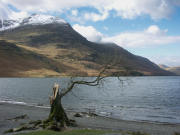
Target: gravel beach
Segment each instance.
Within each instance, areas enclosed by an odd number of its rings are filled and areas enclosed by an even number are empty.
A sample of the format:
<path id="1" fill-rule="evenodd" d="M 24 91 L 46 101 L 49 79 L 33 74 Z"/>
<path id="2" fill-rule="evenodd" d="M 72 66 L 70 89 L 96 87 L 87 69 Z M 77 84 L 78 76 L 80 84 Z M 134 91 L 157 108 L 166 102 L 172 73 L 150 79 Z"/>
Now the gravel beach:
<path id="1" fill-rule="evenodd" d="M 175 131 L 180 133 L 180 124 L 157 123 L 143 122 L 128 121 L 113 119 L 100 116 L 94 116 L 90 117 L 86 115 L 84 115 L 81 117 L 74 117 L 75 112 L 68 112 L 69 117 L 72 119 L 76 120 L 77 124 L 78 124 L 78 128 L 83 128 L 102 129 L 106 129 L 115 130 L 135 132 L 138 131 L 147 133 L 151 135 L 174 135 Z M 10 128 L 14 128 L 24 123 L 26 123 L 32 120 L 42 120 L 48 117 L 49 112 L 49 108 L 45 108 L 30 106 L 21 105 L 4 103 L 0 103 L 0 135 L 4 134 L 2 133 Z M 11 119 L 25 114 L 28 116 L 23 119 L 15 120 Z"/>

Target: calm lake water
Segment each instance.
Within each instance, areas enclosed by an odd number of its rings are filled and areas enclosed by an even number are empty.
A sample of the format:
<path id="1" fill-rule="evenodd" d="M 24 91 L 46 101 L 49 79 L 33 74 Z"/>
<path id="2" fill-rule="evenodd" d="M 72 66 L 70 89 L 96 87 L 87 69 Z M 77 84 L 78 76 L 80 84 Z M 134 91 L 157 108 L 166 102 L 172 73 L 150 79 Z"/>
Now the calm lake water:
<path id="1" fill-rule="evenodd" d="M 94 112 L 100 115 L 114 118 L 128 120 L 145 121 L 149 121 L 153 122 L 156 121 L 161 122 L 176 123 L 180 123 L 180 77 L 122 77 L 121 79 L 126 80 L 123 85 L 115 78 L 107 78 L 103 86 L 94 87 L 81 85 L 75 87 L 72 92 L 67 95 L 63 100 L 63 104 L 66 109 L 76 111 L 89 111 Z M 0 102 L 7 102 L 16 104 L 35 105 L 42 105 L 45 107 L 49 105 L 49 97 L 51 94 L 53 85 L 55 82 L 60 84 L 61 88 L 66 87 L 67 83 L 69 79 L 67 78 L 0 78 Z M 85 80 L 89 80 L 93 78 L 84 78 Z M 81 80 L 82 78 L 75 78 Z"/>

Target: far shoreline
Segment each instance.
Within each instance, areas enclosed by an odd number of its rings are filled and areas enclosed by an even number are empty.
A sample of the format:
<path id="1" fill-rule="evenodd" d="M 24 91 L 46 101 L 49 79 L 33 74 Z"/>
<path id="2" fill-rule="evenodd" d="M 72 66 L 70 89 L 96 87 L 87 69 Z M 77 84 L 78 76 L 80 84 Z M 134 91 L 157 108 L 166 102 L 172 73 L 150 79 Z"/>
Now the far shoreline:
<path id="1" fill-rule="evenodd" d="M 31 79 L 35 78 L 33 79 L 39 79 L 54 78 L 68 78 L 72 77 L 77 78 L 75 77 L 80 78 L 84 78 L 95 77 L 97 76 L 40 76 L 42 77 L 38 76 L 7 76 L 9 77 L 0 76 L 0 79 L 12 78 L 16 79 L 17 78 L 26 79 L 30 78 Z M 123 77 L 180 77 L 180 75 L 144 75 L 140 76 L 142 75 L 138 76 L 133 76 L 130 75 L 126 76 L 108 76 L 107 78 L 115 77 L 113 78 L 120 77 L 120 78 Z"/>

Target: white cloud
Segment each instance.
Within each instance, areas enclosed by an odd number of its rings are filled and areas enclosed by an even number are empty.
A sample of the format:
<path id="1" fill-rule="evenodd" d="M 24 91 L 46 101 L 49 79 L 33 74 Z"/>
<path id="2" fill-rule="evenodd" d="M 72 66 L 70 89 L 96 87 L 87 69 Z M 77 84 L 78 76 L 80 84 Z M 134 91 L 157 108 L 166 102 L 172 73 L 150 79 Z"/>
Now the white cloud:
<path id="1" fill-rule="evenodd" d="M 77 16 L 78 14 L 78 10 L 72 10 L 71 13 L 73 16 Z"/>
<path id="2" fill-rule="evenodd" d="M 1 0 L 0 3 L 0 17 L 1 21 L 3 19 L 14 19 L 23 18 L 28 16 L 28 13 L 23 11 L 17 12 L 14 11 L 9 8 L 7 4 L 2 2 Z"/>
<path id="3" fill-rule="evenodd" d="M 12 19 L 24 18 L 28 16 L 28 13 L 23 11 L 21 12 L 13 12 L 15 11 L 11 12 L 11 14 L 9 14 L 9 18 Z"/>
<path id="4" fill-rule="evenodd" d="M 180 36 L 168 36 L 167 34 L 167 30 L 161 30 L 158 26 L 154 25 L 150 26 L 150 27 L 143 31 L 133 32 L 127 32 L 121 33 L 117 35 L 110 37 L 106 37 L 101 41 L 108 42 L 114 42 L 119 45 L 125 47 L 139 47 L 146 46 L 159 45 L 163 45 L 173 43 L 180 43 Z"/>
<path id="5" fill-rule="evenodd" d="M 94 21 L 92 22 L 102 21 L 108 18 L 109 14 L 108 12 L 104 11 L 100 12 L 102 13 L 87 12 L 79 13 L 78 10 L 72 10 L 71 13 L 73 15 L 68 15 L 68 18 L 72 20 L 70 21 L 79 22 L 81 24 L 83 24 L 87 21 Z"/>
<path id="6" fill-rule="evenodd" d="M 88 20 L 97 21 L 106 19 L 111 11 L 115 11 L 115 12 L 117 16 L 122 16 L 120 17 L 130 19 L 143 15 L 148 15 L 153 19 L 155 19 L 168 18 L 169 16 L 172 12 L 174 7 L 180 5 L 180 2 L 177 0 L 124 0 L 73 0 L 24 0 L 1 0 L 7 4 L 10 4 L 22 11 L 33 12 L 41 12 L 54 11 L 63 12 L 64 10 L 68 10 L 72 8 L 87 7 L 91 7 L 97 9 L 98 13 L 91 12 L 89 13 L 85 13 L 84 17 Z"/>
<path id="7" fill-rule="evenodd" d="M 151 25 L 150 28 L 149 26 L 145 32 L 149 34 L 156 35 L 161 35 L 159 36 L 164 35 L 165 35 L 168 30 L 167 29 L 165 30 L 160 30 L 160 28 L 159 27 L 155 25 Z"/>
<path id="8" fill-rule="evenodd" d="M 108 17 L 109 13 L 107 12 L 103 12 L 102 14 L 92 13 L 85 13 L 83 18 L 86 20 L 91 20 L 95 22 L 98 21 L 104 20 Z"/>
<path id="9" fill-rule="evenodd" d="M 82 26 L 78 24 L 74 24 L 76 25 L 73 25 L 73 27 L 76 31 L 82 35 L 88 40 L 94 42 L 100 42 L 102 40 L 103 34 L 99 32 L 92 26 Z"/>
<path id="10" fill-rule="evenodd" d="M 102 33 L 98 31 L 92 26 L 84 26 L 77 24 L 76 23 L 73 27 L 75 30 L 85 37 L 90 41 L 97 42 L 113 42 L 123 47 L 138 47 L 151 46 L 160 45 L 164 45 L 172 43 L 180 43 L 180 36 L 168 36 L 167 33 L 167 29 L 163 30 L 161 30 L 158 26 L 154 25 L 149 26 L 148 28 L 142 31 L 132 32 L 124 32 L 114 36 L 106 36 L 102 34 Z"/>
<path id="11" fill-rule="evenodd" d="M 74 1 L 70 0 L 12 0 L 14 1 L 10 0 L 2 0 L 5 2 L 12 5 L 18 9 L 24 11 L 24 10 L 27 11 L 35 11 L 33 12 L 39 11 L 37 12 L 42 11 L 62 11 L 62 9 L 69 9 L 75 7 L 80 7 L 88 5 L 88 2 L 90 2 L 90 0 L 85 0 L 87 1 L 81 0 L 72 0 Z"/>
<path id="12" fill-rule="evenodd" d="M 7 19 L 9 14 L 11 13 L 10 10 L 7 5 L 2 2 L 1 0 L 0 3 L 0 19 Z"/>

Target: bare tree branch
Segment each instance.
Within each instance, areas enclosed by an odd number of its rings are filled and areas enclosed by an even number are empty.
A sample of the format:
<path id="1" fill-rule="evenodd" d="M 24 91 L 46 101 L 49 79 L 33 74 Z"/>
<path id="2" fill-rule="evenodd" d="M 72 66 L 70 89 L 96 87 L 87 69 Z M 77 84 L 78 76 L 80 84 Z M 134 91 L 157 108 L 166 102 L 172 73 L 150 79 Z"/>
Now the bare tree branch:
<path id="1" fill-rule="evenodd" d="M 109 66 L 107 64 L 101 71 L 97 77 L 92 81 L 83 81 L 85 80 L 77 81 L 71 81 L 71 82 L 68 87 L 69 88 L 63 89 L 61 90 L 60 95 L 62 98 L 64 96 L 73 89 L 76 84 L 81 85 L 82 84 L 83 85 L 94 86 L 98 86 L 100 83 L 106 76 L 103 75 L 107 68 L 108 70 Z"/>

